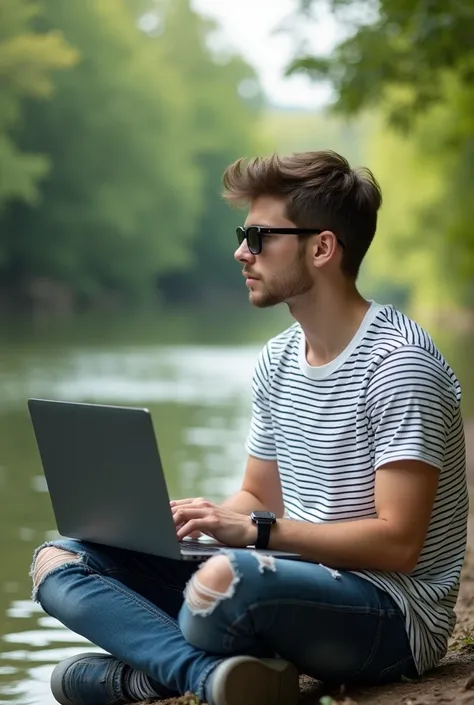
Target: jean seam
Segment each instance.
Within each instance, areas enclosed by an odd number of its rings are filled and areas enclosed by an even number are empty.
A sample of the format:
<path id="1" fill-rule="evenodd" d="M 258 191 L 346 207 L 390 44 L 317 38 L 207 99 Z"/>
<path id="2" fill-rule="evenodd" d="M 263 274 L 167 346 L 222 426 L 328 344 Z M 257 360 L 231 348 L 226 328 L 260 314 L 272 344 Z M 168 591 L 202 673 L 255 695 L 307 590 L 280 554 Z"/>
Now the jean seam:
<path id="1" fill-rule="evenodd" d="M 206 695 L 207 697 L 206 688 L 206 684 L 208 679 L 211 674 L 216 668 L 221 663 L 227 659 L 223 658 L 216 661 L 205 668 L 200 677 L 198 683 L 197 692 L 196 694 L 201 702 L 206 702 Z"/>
<path id="2" fill-rule="evenodd" d="M 230 630 L 237 622 L 241 620 L 243 616 L 237 620 L 227 627 L 223 640 L 223 646 L 226 651 L 231 652 L 233 649 L 233 643 L 235 639 L 236 634 L 230 634 Z"/>
<path id="3" fill-rule="evenodd" d="M 380 680 L 384 678 L 387 674 L 396 669 L 400 669 L 404 664 L 410 664 L 415 665 L 414 660 L 412 654 L 404 657 L 400 659 L 392 665 L 388 666 L 380 672 L 379 677 Z"/>
<path id="4" fill-rule="evenodd" d="M 267 600 L 251 604 L 247 606 L 240 615 L 229 624 L 227 625 L 223 639 L 223 648 L 230 652 L 234 650 L 233 646 L 235 639 L 239 636 L 236 632 L 237 626 L 245 619 L 250 617 L 254 623 L 253 614 L 259 607 L 264 606 L 275 607 L 275 605 L 280 605 L 284 602 L 280 600 Z"/>
<path id="5" fill-rule="evenodd" d="M 384 615 L 379 613 L 379 617 L 377 625 L 377 630 L 372 646 L 366 659 L 360 668 L 354 672 L 354 676 L 356 677 L 362 673 L 367 669 L 374 660 L 380 644 L 381 638 Z"/>
<path id="6" fill-rule="evenodd" d="M 272 600 L 262 600 L 258 602 L 255 602 L 247 606 L 247 610 L 254 610 L 261 606 L 268 605 L 305 605 L 311 607 L 323 608 L 329 611 L 329 610 L 337 612 L 351 612 L 355 614 L 370 614 L 381 617 L 388 615 L 388 611 L 379 608 L 353 607 L 355 606 L 329 604 L 324 602 L 318 602 L 306 600 L 294 599 L 274 599 Z"/>
<path id="7" fill-rule="evenodd" d="M 152 605 L 147 604 L 143 598 L 141 599 L 136 598 L 131 590 L 122 589 L 116 584 L 112 582 L 101 574 L 93 573 L 91 576 L 106 584 L 110 588 L 126 597 L 137 605 L 143 608 L 162 622 L 176 630 L 179 630 L 179 626 L 164 613 Z"/>

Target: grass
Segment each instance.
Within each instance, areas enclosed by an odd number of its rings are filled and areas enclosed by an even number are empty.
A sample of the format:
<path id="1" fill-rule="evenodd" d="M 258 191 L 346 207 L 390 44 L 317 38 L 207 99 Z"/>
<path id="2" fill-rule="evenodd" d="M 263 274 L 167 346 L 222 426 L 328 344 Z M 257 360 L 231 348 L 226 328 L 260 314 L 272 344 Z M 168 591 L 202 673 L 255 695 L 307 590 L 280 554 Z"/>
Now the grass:
<path id="1" fill-rule="evenodd" d="M 474 650 L 474 631 L 469 629 L 464 629 L 457 637 L 453 639 L 450 645 L 449 651 L 470 651 Z"/>

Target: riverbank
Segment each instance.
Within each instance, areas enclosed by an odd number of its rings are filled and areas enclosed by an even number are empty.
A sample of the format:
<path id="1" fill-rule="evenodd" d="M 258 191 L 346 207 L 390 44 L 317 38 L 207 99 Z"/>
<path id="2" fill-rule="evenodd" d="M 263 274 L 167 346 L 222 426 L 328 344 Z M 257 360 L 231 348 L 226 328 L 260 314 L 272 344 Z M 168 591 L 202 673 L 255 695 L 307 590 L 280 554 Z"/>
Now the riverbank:
<path id="1" fill-rule="evenodd" d="M 375 688 L 350 688 L 346 692 L 325 690 L 320 683 L 305 677 L 300 678 L 301 694 L 300 705 L 474 705 L 474 501 L 472 501 L 469 529 L 468 546 L 457 607 L 458 620 L 447 655 L 438 667 L 418 681 L 396 684 Z M 471 498 L 474 498 L 474 420 L 466 422 L 467 467 Z M 156 705 L 198 705 L 193 696 L 156 702 Z"/>

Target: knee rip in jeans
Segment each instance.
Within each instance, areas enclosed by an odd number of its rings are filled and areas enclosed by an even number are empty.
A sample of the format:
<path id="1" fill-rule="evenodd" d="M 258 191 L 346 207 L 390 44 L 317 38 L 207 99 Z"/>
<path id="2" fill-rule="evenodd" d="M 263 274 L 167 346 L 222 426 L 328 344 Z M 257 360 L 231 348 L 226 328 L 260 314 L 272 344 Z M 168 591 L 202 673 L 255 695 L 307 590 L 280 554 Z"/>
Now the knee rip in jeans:
<path id="1" fill-rule="evenodd" d="M 184 595 L 186 604 L 192 614 L 204 617 L 210 615 L 221 601 L 233 597 L 237 584 L 242 580 L 236 569 L 234 554 L 227 553 L 222 555 L 215 556 L 202 565 L 200 569 L 193 575 L 186 587 Z M 265 569 L 276 572 L 275 560 L 273 556 L 252 552 L 257 561 L 259 572 L 263 573 Z"/>
<path id="2" fill-rule="evenodd" d="M 37 593 L 41 584 L 49 575 L 58 570 L 63 569 L 73 564 L 82 562 L 83 559 L 81 554 L 75 554 L 67 550 L 54 546 L 47 545 L 39 548 L 34 557 L 31 572 L 31 576 L 33 580 L 33 599 L 37 601 Z"/>

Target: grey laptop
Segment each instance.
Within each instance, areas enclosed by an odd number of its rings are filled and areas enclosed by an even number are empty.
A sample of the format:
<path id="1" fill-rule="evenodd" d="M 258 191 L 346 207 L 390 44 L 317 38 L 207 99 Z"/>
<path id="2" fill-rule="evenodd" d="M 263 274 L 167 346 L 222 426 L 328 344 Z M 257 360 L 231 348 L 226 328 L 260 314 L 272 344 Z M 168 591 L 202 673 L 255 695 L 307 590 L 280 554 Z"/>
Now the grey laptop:
<path id="1" fill-rule="evenodd" d="M 59 533 L 64 536 L 174 559 L 205 560 L 221 550 L 221 545 L 197 540 L 178 541 L 169 503 L 169 498 L 150 413 L 147 409 L 36 399 L 28 399 L 28 406 Z M 290 559 L 300 559 L 298 554 L 266 550 L 262 553 Z"/>

